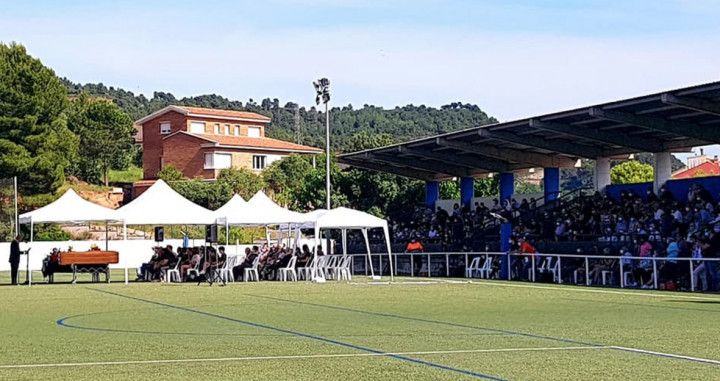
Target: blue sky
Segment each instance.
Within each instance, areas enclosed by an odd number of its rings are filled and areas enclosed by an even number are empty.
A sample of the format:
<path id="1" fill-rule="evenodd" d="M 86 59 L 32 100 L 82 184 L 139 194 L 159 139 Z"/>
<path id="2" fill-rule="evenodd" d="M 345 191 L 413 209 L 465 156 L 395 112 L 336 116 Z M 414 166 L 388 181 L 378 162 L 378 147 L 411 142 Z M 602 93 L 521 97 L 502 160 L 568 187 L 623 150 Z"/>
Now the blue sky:
<path id="1" fill-rule="evenodd" d="M 59 74 L 78 82 L 101 82 L 148 95 L 155 91 L 171 92 L 178 97 L 214 93 L 240 100 L 274 97 L 310 106 L 314 100 L 311 81 L 324 75 L 331 79 L 334 105 L 374 104 L 386 107 L 409 104 L 440 105 L 455 101 L 474 103 L 503 121 L 691 85 L 720 80 L 720 0 L 646 0 L 448 1 L 304 0 L 229 1 L 87 1 L 20 1 L 0 0 L 0 42 L 18 41 Z"/>

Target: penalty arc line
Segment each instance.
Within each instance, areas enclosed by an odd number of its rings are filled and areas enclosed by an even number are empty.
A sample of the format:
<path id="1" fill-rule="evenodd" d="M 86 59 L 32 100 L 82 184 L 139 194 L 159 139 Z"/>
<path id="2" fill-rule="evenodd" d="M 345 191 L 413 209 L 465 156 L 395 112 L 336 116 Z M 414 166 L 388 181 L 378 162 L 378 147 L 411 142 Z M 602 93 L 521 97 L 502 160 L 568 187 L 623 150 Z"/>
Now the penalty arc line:
<path id="1" fill-rule="evenodd" d="M 490 349 L 464 350 L 428 351 L 414 352 L 362 353 L 330 354 L 306 355 L 288 355 L 245 357 L 209 358 L 183 359 L 148 360 L 111 361 L 97 362 L 64 363 L 32 364 L 0 365 L 0 369 L 16 369 L 37 368 L 60 367 L 71 367 L 121 365 L 133 365 L 154 364 L 177 363 L 222 362 L 256 361 L 269 360 L 327 359 L 338 358 L 386 357 L 395 356 L 412 356 L 435 355 L 458 354 L 472 354 L 533 351 L 562 351 L 583 350 L 608 349 L 608 347 L 547 347 L 543 348 L 512 348 Z"/>
<path id="2" fill-rule="evenodd" d="M 508 381 L 505 379 L 467 370 L 399 355 L 389 354 L 378 350 L 343 342 L 323 337 L 252 322 L 185 307 L 140 298 L 113 292 L 94 288 L 86 288 L 89 290 L 128 299 L 153 305 L 160 306 L 210 317 L 233 322 L 249 326 L 288 334 L 294 336 L 310 339 L 347 348 L 354 349 L 359 351 L 377 354 L 386 354 L 387 357 L 433 368 L 452 372 L 478 378 L 496 381 Z"/>

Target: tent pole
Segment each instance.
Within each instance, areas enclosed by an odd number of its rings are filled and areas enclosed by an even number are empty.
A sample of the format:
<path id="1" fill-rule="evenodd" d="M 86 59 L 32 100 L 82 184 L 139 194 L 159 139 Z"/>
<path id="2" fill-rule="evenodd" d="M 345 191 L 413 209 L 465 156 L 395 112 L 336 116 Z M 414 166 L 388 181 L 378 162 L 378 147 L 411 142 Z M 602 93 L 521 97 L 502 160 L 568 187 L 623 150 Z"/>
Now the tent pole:
<path id="1" fill-rule="evenodd" d="M 30 230 L 30 242 L 33 242 L 34 236 L 34 223 L 31 219 Z"/>
<path id="2" fill-rule="evenodd" d="M 225 220 L 226 238 L 226 245 L 229 245 L 229 226 L 228 221 L 226 216 Z"/>
<path id="3" fill-rule="evenodd" d="M 342 241 L 343 251 L 343 255 L 347 255 L 347 229 L 342 229 L 341 234 L 342 232 Z"/>
<path id="4" fill-rule="evenodd" d="M 371 278 L 374 279 L 375 277 L 374 273 L 374 269 L 372 260 L 370 246 L 368 237 L 367 228 L 362 228 L 362 232 L 366 246 L 367 256 L 368 256 L 369 264 L 371 272 Z"/>
<path id="5" fill-rule="evenodd" d="M 390 241 L 389 232 L 389 230 L 386 225 L 383 229 L 384 235 L 385 235 L 386 247 L 388 254 L 390 274 L 391 281 L 394 281 L 394 268 L 392 253 L 392 249 Z M 428 269 L 429 267 L 429 262 L 428 264 Z"/>
<path id="6" fill-rule="evenodd" d="M 107 251 L 109 250 L 108 245 L 109 235 L 108 222 L 106 219 L 105 224 L 105 241 L 106 245 L 105 250 Z"/>
<path id="7" fill-rule="evenodd" d="M 127 240 L 127 226 L 124 220 L 123 223 L 123 237 L 124 235 L 123 239 L 126 240 Z"/>

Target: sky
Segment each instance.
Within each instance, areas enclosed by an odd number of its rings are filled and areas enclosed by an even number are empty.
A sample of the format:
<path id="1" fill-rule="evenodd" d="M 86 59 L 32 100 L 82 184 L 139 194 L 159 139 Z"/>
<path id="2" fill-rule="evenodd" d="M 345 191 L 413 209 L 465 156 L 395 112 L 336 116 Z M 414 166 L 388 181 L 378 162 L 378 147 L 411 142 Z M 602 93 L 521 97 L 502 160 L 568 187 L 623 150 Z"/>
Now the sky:
<path id="1" fill-rule="evenodd" d="M 477 105 L 501 122 L 720 80 L 720 0 L 527 0 L 505 1 L 481 0 L 342 0 L 184 1 L 36 0 L 30 1 L 0 0 L 0 42 L 19 42 L 46 65 L 75 82 L 101 82 L 151 97 L 154 91 L 172 92 L 177 98 L 212 93 L 238 100 L 276 98 L 310 107 L 314 102 L 313 80 L 322 77 L 330 78 L 333 106 L 373 104 L 389 108 L 410 104 L 436 106 L 458 101 Z M 718 147 L 710 147 L 705 153 L 720 154 Z"/>

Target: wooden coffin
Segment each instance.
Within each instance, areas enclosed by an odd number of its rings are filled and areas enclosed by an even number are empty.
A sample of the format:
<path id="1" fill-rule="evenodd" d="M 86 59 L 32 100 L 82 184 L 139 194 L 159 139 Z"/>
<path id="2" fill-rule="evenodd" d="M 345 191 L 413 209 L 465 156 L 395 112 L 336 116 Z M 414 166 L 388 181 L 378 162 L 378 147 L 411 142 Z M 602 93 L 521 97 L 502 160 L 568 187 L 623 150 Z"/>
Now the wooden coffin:
<path id="1" fill-rule="evenodd" d="M 59 255 L 59 265 L 80 265 L 115 264 L 119 262 L 119 253 L 116 251 L 88 251 L 84 252 L 61 252 Z"/>

